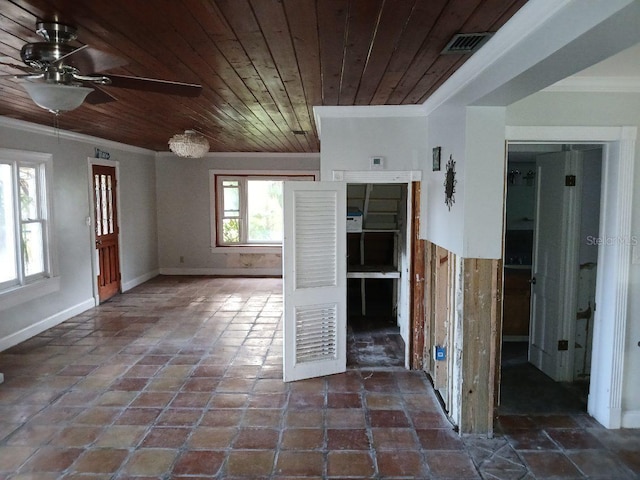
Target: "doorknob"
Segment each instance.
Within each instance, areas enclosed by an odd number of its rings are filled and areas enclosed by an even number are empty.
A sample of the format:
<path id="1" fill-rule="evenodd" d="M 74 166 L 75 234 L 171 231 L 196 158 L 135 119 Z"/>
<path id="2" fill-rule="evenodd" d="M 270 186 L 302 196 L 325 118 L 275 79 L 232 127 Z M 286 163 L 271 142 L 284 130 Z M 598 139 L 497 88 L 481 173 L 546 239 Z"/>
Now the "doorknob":
<path id="1" fill-rule="evenodd" d="M 536 278 L 534 277 L 532 277 L 529 281 L 530 284 L 535 285 L 536 283 Z"/>
<path id="2" fill-rule="evenodd" d="M 97 240 L 96 243 L 96 245 L 100 245 L 102 244 L 102 240 Z"/>

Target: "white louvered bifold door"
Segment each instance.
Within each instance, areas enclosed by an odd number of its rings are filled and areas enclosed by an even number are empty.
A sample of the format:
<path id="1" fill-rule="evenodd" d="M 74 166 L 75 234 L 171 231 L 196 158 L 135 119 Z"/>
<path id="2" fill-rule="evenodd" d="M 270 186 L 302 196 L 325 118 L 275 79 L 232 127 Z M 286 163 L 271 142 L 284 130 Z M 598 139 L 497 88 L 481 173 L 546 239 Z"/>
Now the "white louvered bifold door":
<path id="1" fill-rule="evenodd" d="M 283 377 L 285 382 L 343 372 L 346 368 L 346 184 L 342 182 L 313 182 L 291 181 L 284 184 L 284 230 L 283 253 L 284 313 Z"/>

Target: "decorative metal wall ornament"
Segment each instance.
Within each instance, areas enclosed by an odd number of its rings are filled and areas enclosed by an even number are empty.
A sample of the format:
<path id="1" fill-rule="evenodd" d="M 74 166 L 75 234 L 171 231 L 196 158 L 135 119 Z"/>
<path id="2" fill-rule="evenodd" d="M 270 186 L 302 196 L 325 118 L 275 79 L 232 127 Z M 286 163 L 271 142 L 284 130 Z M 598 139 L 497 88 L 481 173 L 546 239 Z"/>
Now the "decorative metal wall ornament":
<path id="1" fill-rule="evenodd" d="M 455 175 L 456 175 L 455 168 L 455 162 L 450 154 L 450 158 L 446 165 L 446 172 L 444 184 L 445 194 L 445 203 L 450 211 L 451 207 L 455 201 L 454 192 L 455 194 L 455 186 L 457 182 Z"/>

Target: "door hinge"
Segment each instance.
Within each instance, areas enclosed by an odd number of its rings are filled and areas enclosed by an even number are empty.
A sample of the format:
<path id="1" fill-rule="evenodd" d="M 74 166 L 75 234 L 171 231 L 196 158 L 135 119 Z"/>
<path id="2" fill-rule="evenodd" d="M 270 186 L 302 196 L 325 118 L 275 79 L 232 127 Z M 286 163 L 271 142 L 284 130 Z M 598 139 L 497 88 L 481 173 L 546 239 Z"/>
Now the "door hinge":
<path id="1" fill-rule="evenodd" d="M 574 175 L 566 175 L 565 180 L 565 186 L 575 186 L 576 184 L 576 176 Z"/>
<path id="2" fill-rule="evenodd" d="M 559 340 L 558 343 L 558 351 L 564 351 L 568 350 L 568 340 Z"/>

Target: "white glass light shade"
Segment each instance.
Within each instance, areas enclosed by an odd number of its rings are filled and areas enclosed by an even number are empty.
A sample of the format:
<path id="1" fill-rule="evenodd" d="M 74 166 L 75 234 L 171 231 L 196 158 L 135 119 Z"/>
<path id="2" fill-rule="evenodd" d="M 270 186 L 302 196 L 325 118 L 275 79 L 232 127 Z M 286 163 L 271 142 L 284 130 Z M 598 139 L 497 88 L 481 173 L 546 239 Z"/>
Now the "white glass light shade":
<path id="1" fill-rule="evenodd" d="M 169 142 L 168 142 L 170 150 L 178 156 L 189 158 L 202 158 L 209 150 L 210 146 L 208 140 L 203 136 L 192 130 L 187 130 L 182 134 L 176 134 L 170 138 Z"/>
<path id="2" fill-rule="evenodd" d="M 51 83 L 40 83 L 24 82 L 23 86 L 34 102 L 39 106 L 56 114 L 72 110 L 80 106 L 83 102 L 88 94 L 94 90 L 92 88 L 72 85 L 66 85 Z"/>

